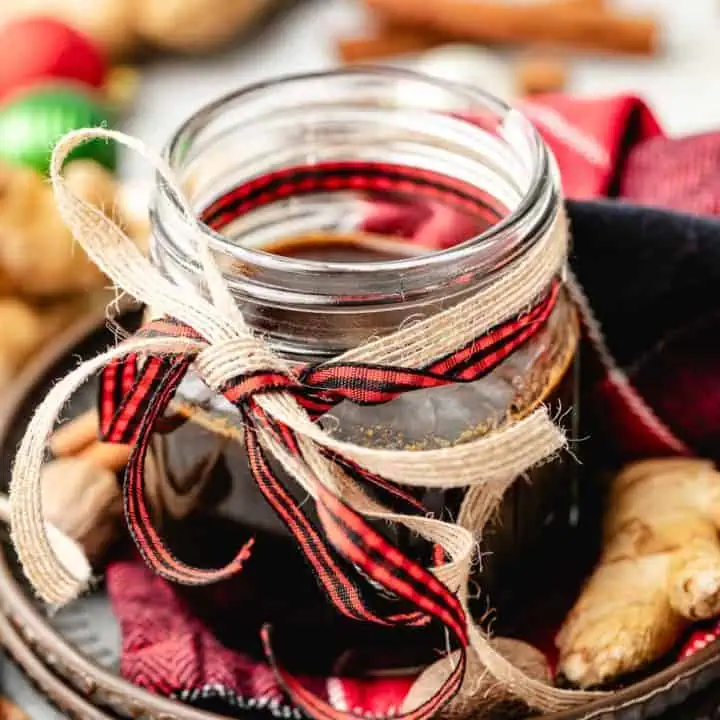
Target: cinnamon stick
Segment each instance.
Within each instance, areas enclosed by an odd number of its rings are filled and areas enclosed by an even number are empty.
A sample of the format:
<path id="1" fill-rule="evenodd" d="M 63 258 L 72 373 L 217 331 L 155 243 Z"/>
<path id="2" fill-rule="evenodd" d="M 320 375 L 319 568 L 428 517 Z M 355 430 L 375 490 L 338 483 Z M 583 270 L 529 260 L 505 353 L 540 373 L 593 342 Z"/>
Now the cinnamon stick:
<path id="1" fill-rule="evenodd" d="M 447 42 L 447 38 L 439 34 L 416 28 L 404 28 L 396 26 L 379 27 L 370 35 L 340 37 L 336 42 L 336 52 L 341 61 L 345 63 L 352 63 L 365 62 L 394 57 L 406 54 L 421 52 L 432 49 Z"/>
<path id="2" fill-rule="evenodd" d="M 414 26 L 452 38 L 487 43 L 526 44 L 551 44 L 585 50 L 648 55 L 656 51 L 658 28 L 655 19 L 647 16 L 626 16 L 581 2 L 563 2 L 561 12 L 556 1 L 525 5 L 513 5 L 497 0 L 439 0 L 435 2 L 424 2 L 420 0 L 364 0 L 368 8 L 389 21 Z"/>
<path id="3" fill-rule="evenodd" d="M 49 442 L 50 449 L 54 456 L 59 458 L 75 455 L 97 440 L 99 427 L 98 415 L 96 409 L 91 409 L 61 425 L 52 435 Z"/>
<path id="4" fill-rule="evenodd" d="M 79 453 L 77 457 L 84 459 L 96 466 L 100 467 L 116 472 L 120 471 L 127 463 L 132 452 L 132 446 L 130 445 L 111 443 L 96 441 L 88 446 Z"/>
<path id="5" fill-rule="evenodd" d="M 61 426 L 51 437 L 49 442 L 50 450 L 56 458 L 69 457 L 79 457 L 87 460 L 97 466 L 116 472 L 120 470 L 127 464 L 133 447 L 125 444 L 108 443 L 98 440 L 99 422 L 98 414 L 96 409 L 90 409 Z"/>

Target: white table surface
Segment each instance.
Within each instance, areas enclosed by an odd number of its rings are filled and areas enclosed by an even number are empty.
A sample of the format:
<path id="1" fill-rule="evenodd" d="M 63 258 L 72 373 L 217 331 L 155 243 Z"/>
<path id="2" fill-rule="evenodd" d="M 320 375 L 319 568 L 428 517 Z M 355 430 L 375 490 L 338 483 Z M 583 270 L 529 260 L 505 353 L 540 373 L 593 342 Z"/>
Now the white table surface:
<path id="1" fill-rule="evenodd" d="M 326 68 L 335 64 L 333 38 L 343 33 L 361 30 L 367 21 L 357 0 L 301 0 L 294 8 L 278 17 L 267 27 L 235 48 L 208 58 L 176 58 L 159 60 L 145 67 L 139 97 L 124 128 L 157 148 L 161 147 L 180 123 L 203 103 L 242 85 L 282 74 Z M 572 66 L 571 91 L 578 94 L 610 94 L 623 91 L 635 91 L 642 95 L 656 111 L 668 133 L 682 134 L 720 128 L 720 0 L 608 0 L 626 11 L 653 12 L 662 20 L 664 54 L 653 59 L 577 57 Z M 127 158 L 124 171 L 129 177 L 148 176 L 148 172 L 138 160 Z"/>

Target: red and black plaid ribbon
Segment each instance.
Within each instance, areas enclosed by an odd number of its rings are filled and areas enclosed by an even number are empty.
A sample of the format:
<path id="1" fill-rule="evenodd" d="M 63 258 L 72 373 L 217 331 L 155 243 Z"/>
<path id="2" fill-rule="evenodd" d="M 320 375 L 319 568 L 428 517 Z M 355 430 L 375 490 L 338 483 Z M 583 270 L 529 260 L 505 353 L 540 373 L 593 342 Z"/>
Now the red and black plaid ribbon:
<path id="1" fill-rule="evenodd" d="M 227 382 L 219 391 L 239 409 L 244 421 L 246 450 L 251 474 L 264 497 L 290 530 L 330 601 L 339 612 L 356 621 L 416 627 L 437 623 L 447 629 L 454 647 L 465 648 L 468 641 L 465 614 L 456 596 L 419 563 L 409 558 L 366 520 L 318 482 L 315 486 L 319 528 L 285 485 L 289 480 L 275 473 L 257 437 L 260 430 L 270 434 L 285 452 L 302 460 L 302 451 L 294 430 L 264 413 L 254 398 L 260 393 L 284 392 L 292 394 L 314 420 L 342 401 L 366 405 L 385 403 L 407 391 L 478 381 L 534 335 L 550 317 L 560 291 L 557 281 L 533 308 L 495 327 L 465 346 L 419 369 L 339 362 L 307 366 L 294 379 L 272 370 L 244 374 Z M 172 555 L 153 526 L 143 492 L 143 470 L 151 433 L 167 429 L 164 413 L 194 358 L 191 354 L 151 356 L 141 363 L 135 354 L 109 364 L 102 373 L 99 403 L 102 439 L 109 442 L 135 443 L 124 481 L 125 508 L 131 533 L 142 555 L 157 573 L 185 585 L 213 582 L 238 572 L 249 556 L 251 543 L 246 544 L 226 567 L 214 569 L 194 568 Z M 466 210 L 488 216 L 490 206 L 481 192 L 459 181 L 418 169 L 372 163 L 342 163 L 280 171 L 245 184 L 211 205 L 202 217 L 215 228 L 262 204 L 302 193 L 351 189 L 410 191 L 461 205 Z M 350 461 L 327 452 L 326 457 L 389 504 L 408 513 L 424 513 L 424 508 L 412 495 Z M 292 676 L 277 670 L 293 700 L 313 718 L 332 720 L 349 717 L 308 692 Z M 452 697 L 461 684 L 465 667 L 465 655 L 437 693 L 419 708 L 403 716 L 413 720 L 431 716 Z M 192 329 L 170 318 L 149 324 L 139 332 L 145 336 L 182 336 L 205 340 Z M 266 629 L 263 638 L 271 660 L 270 631 Z M 445 559 L 436 553 L 437 562 Z"/>

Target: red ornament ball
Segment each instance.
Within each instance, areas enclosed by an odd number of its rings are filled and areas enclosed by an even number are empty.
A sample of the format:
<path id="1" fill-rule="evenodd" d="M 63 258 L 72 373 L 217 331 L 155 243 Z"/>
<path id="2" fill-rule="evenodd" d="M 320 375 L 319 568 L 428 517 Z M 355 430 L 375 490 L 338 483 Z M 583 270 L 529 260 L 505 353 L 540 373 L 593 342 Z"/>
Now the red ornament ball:
<path id="1" fill-rule="evenodd" d="M 0 27 L 0 102 L 5 101 L 11 93 L 48 80 L 79 83 L 94 88 L 100 88 L 106 79 L 107 65 L 101 50 L 85 35 L 60 21 L 49 17 L 28 17 L 10 22 Z"/>

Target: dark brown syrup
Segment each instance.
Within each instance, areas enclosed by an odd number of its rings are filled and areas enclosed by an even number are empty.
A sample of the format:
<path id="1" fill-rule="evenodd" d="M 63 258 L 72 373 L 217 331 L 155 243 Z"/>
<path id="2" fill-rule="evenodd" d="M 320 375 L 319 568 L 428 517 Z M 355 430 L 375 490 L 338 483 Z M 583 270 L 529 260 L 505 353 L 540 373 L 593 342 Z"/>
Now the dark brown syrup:
<path id="1" fill-rule="evenodd" d="M 327 232 L 307 233 L 277 240 L 261 247 L 262 251 L 300 260 L 345 263 L 363 263 L 392 261 L 425 254 L 429 250 L 414 244 L 411 240 L 356 231 L 347 233 Z"/>

